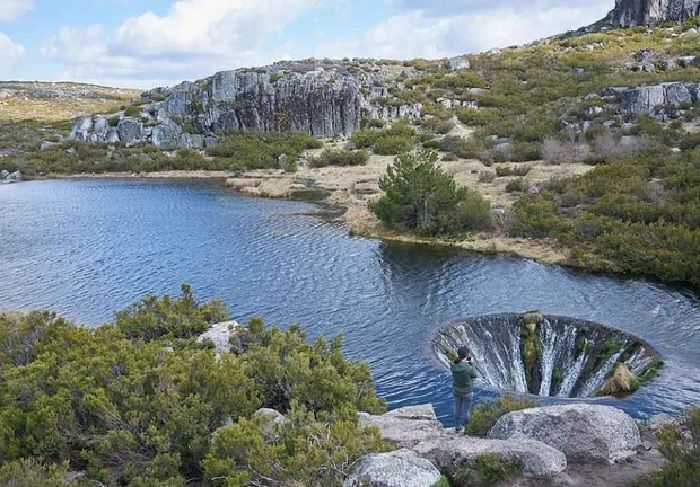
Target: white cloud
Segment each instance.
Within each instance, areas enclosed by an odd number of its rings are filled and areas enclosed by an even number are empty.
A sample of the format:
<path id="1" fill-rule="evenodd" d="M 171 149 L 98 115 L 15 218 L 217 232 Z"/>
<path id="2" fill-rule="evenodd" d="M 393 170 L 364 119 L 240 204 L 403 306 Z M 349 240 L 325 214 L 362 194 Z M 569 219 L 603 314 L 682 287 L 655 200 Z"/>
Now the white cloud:
<path id="1" fill-rule="evenodd" d="M 113 32 L 107 32 L 98 25 L 83 29 L 65 27 L 43 44 L 42 52 L 47 59 L 64 63 L 69 67 L 63 74 L 73 79 L 94 78 L 141 80 L 140 86 L 154 82 L 154 76 L 176 82 L 182 79 L 208 75 L 217 70 L 269 62 L 282 55 L 282 46 L 263 50 L 263 43 L 309 8 L 320 4 L 323 0 L 179 0 L 162 17 L 150 11 L 126 20 Z"/>
<path id="2" fill-rule="evenodd" d="M 25 13 L 33 9 L 35 5 L 34 0 L 0 0 L 0 21 L 13 21 Z"/>
<path id="3" fill-rule="evenodd" d="M 330 44 L 331 55 L 406 59 L 411 58 L 438 58 L 461 53 L 482 51 L 492 48 L 521 44 L 593 23 L 604 16 L 609 2 L 605 0 L 587 1 L 575 0 L 572 6 L 561 7 L 554 0 L 543 0 L 529 4 L 527 11 L 507 0 L 495 1 L 483 9 L 473 8 L 466 13 L 454 14 L 455 7 L 469 4 L 475 7 L 488 2 L 480 0 L 448 0 L 447 5 L 425 0 L 389 0 L 403 7 L 414 7 L 396 14 L 378 24 L 356 39 L 339 40 Z M 325 55 L 319 49 L 316 56 Z"/>
<path id="4" fill-rule="evenodd" d="M 178 0 L 163 16 L 150 12 L 127 19 L 116 29 L 108 31 L 98 25 L 85 28 L 63 27 L 43 44 L 42 51 L 46 59 L 64 64 L 65 70 L 61 73 L 64 78 L 142 87 L 176 83 L 184 79 L 196 79 L 220 70 L 263 65 L 277 60 L 312 56 L 337 58 L 349 56 L 402 59 L 419 57 L 433 58 L 523 43 L 585 25 L 602 18 L 608 11 L 610 0 L 534 0 L 530 2 L 511 0 L 385 0 L 393 9 L 394 14 L 358 35 L 340 37 L 324 30 L 322 25 L 309 25 L 307 37 L 296 32 L 290 40 L 280 35 L 286 27 L 314 8 L 320 8 L 340 16 L 349 8 L 348 0 Z"/>
<path id="5" fill-rule="evenodd" d="M 14 42 L 4 33 L 0 32 L 0 54 L 0 68 L 8 69 L 14 66 L 25 54 L 25 48 L 20 44 Z"/>

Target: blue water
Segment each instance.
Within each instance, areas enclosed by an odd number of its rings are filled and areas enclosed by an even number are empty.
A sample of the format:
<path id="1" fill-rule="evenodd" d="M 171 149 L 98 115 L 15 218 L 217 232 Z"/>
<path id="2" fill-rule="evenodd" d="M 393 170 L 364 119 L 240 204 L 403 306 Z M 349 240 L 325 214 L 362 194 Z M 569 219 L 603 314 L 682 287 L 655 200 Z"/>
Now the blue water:
<path id="1" fill-rule="evenodd" d="M 241 197 L 207 184 L 130 180 L 93 180 L 85 181 L 38 181 L 0 187 L 0 309 L 52 309 L 90 327 L 110 320 L 115 312 L 148 293 L 178 293 L 181 282 L 188 281 L 202 299 L 220 297 L 230 304 L 232 315 L 242 321 L 256 315 L 283 326 L 299 322 L 312 336 L 344 334 L 346 351 L 353 358 L 369 361 L 380 394 L 394 407 L 432 402 L 441 417 L 447 419 L 451 408 L 450 378 L 431 358 L 427 345 L 432 330 L 460 317 L 532 309 L 607 323 L 644 338 L 657 348 L 667 362 L 661 377 L 650 386 L 625 400 L 604 399 L 640 418 L 659 412 L 675 412 L 700 400 L 700 298 L 694 294 L 644 282 L 578 273 L 562 268 L 509 257 L 490 258 L 459 252 L 394 245 L 348 236 L 342 226 L 309 214 L 316 209 L 308 204 Z M 494 395 L 493 391 L 478 389 L 477 401 Z"/>

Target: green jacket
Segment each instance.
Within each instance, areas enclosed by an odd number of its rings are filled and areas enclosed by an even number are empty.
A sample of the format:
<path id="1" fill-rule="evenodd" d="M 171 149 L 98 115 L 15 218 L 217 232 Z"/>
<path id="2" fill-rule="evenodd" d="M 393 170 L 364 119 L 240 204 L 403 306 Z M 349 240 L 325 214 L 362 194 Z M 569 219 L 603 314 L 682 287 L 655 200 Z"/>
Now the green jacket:
<path id="1" fill-rule="evenodd" d="M 476 372 L 473 366 L 466 360 L 456 364 L 453 362 L 450 363 L 450 367 L 453 377 L 453 391 L 456 396 L 463 396 L 472 393 L 473 389 L 473 381 L 477 376 Z"/>

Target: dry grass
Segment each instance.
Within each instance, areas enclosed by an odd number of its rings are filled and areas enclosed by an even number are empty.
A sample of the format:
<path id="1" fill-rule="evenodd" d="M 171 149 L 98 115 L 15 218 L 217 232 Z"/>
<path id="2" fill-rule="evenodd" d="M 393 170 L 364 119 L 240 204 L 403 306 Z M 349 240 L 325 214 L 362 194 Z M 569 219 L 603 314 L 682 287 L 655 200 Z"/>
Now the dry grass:
<path id="1" fill-rule="evenodd" d="M 41 122 L 53 122 L 69 120 L 81 115 L 101 113 L 112 113 L 118 110 L 120 106 L 130 104 L 132 99 L 138 96 L 140 92 L 136 90 L 101 87 L 92 85 L 67 83 L 0 82 L 0 120 L 23 120 L 30 119 Z M 38 95 L 37 90 L 44 90 L 51 93 L 60 93 L 60 96 L 48 97 Z"/>

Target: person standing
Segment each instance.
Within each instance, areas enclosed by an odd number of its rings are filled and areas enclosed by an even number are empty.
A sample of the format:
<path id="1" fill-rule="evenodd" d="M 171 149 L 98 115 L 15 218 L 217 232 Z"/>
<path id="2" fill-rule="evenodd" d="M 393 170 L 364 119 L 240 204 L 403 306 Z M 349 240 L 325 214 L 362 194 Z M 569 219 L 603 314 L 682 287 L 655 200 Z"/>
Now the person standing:
<path id="1" fill-rule="evenodd" d="M 457 352 L 457 358 L 450 365 L 453 378 L 454 410 L 455 429 L 456 433 L 463 433 L 470 420 L 473 393 L 473 381 L 477 376 L 473 363 L 473 359 L 467 347 L 460 347 Z"/>

